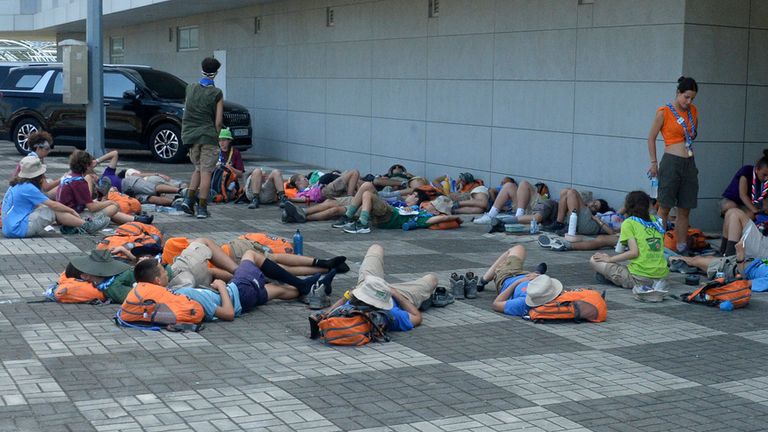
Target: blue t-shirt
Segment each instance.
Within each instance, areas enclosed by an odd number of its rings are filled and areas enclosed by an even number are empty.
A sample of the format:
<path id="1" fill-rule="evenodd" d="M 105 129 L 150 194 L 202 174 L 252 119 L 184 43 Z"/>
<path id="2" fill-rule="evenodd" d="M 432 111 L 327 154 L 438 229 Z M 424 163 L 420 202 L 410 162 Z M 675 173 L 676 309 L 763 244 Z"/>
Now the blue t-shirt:
<path id="1" fill-rule="evenodd" d="M 527 287 L 530 281 L 526 281 L 519 284 L 515 289 L 515 291 L 509 299 L 505 303 L 504 310 L 504 314 L 515 316 L 525 316 L 528 312 L 529 308 L 525 302 L 527 294 Z M 503 282 L 501 292 L 503 292 L 511 286 L 515 282 L 528 275 L 520 275 L 518 276 L 508 278 Z"/>
<path id="2" fill-rule="evenodd" d="M 744 274 L 745 278 L 752 281 L 752 290 L 758 292 L 763 292 L 768 291 L 768 266 L 764 260 L 760 259 L 754 259 L 744 270 Z"/>
<path id="3" fill-rule="evenodd" d="M 25 238 L 28 228 L 30 214 L 34 212 L 35 208 L 48 200 L 48 197 L 44 194 L 34 185 L 30 183 L 22 183 L 8 189 L 4 197 L 2 204 L 2 220 L 3 224 L 2 229 L 4 236 L 11 238 Z"/>
<path id="4" fill-rule="evenodd" d="M 218 319 L 215 315 L 216 308 L 221 307 L 222 303 L 221 299 L 221 295 L 217 292 L 210 289 L 202 288 L 181 288 L 175 291 L 175 293 L 184 295 L 201 304 L 205 313 L 204 321 L 214 321 Z M 235 318 L 242 314 L 242 308 L 240 302 L 238 287 L 233 283 L 228 283 L 227 288 L 233 305 Z"/>
<path id="5" fill-rule="evenodd" d="M 399 307 L 399 305 L 397 301 L 393 299 L 394 307 L 389 310 L 381 310 L 387 315 L 387 331 L 408 331 L 414 328 L 413 324 L 408 313 Z M 348 300 L 344 305 L 351 306 L 350 302 Z"/>

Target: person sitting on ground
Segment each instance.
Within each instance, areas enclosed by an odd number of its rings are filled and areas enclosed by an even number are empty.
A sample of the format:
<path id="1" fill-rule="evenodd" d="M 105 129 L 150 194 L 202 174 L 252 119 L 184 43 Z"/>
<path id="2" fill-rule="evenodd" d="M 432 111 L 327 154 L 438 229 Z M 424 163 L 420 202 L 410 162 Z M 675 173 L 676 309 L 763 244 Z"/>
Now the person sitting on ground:
<path id="1" fill-rule="evenodd" d="M 746 258 L 755 258 L 768 257 L 768 237 L 764 236 L 747 213 L 740 209 L 736 208 L 732 208 L 726 211 L 723 225 L 722 238 L 719 255 L 724 256 L 730 256 L 735 255 L 735 245 L 742 239 L 744 243 L 745 253 Z"/>
<path id="2" fill-rule="evenodd" d="M 354 196 L 357 191 L 360 176 L 358 170 L 348 170 L 338 175 L 331 173 L 322 176 L 317 184 L 310 186 L 308 178 L 301 174 L 294 174 L 289 180 L 289 187 L 299 190 L 294 198 L 290 198 L 291 201 L 302 203 L 319 203 L 329 198 L 336 198 L 344 196 Z M 328 179 L 335 177 L 333 180 L 325 180 L 324 177 Z"/>
<path id="3" fill-rule="evenodd" d="M 266 177 L 264 171 L 260 168 L 255 168 L 247 178 L 245 184 L 245 193 L 246 197 L 250 202 L 248 209 L 254 209 L 259 208 L 260 204 L 269 204 L 283 201 L 285 199 L 284 182 L 281 171 L 277 169 L 272 170 Z"/>
<path id="4" fill-rule="evenodd" d="M 30 151 L 27 156 L 31 156 L 39 158 L 42 164 L 45 164 L 45 158 L 50 153 L 53 140 L 52 136 L 48 132 L 42 131 L 38 131 L 29 135 L 27 139 L 27 144 L 30 149 Z M 55 197 L 55 190 L 60 183 L 60 178 L 50 182 L 47 178 L 44 178 L 41 189 L 49 198 L 54 199 Z M 16 167 L 11 178 L 12 179 L 18 176 L 21 168 L 20 162 Z"/>
<path id="5" fill-rule="evenodd" d="M 752 290 L 759 292 L 768 291 L 768 258 L 747 258 L 743 240 L 735 243 L 735 255 L 726 257 L 704 256 L 687 257 L 678 255 L 670 257 L 670 271 L 680 271 L 684 273 L 702 272 L 706 274 L 708 279 L 714 279 L 721 272 L 726 281 L 741 277 L 752 281 Z"/>
<path id="6" fill-rule="evenodd" d="M 3 198 L 2 205 L 2 231 L 6 238 L 20 238 L 44 235 L 47 226 L 57 222 L 63 226 L 70 227 L 80 232 L 92 234 L 97 232 L 109 224 L 109 219 L 105 217 L 95 218 L 87 221 L 82 219 L 76 211 L 65 205 L 50 199 L 41 191 L 45 178 L 46 166 L 41 163 L 42 159 L 34 156 L 27 156 L 20 161 L 20 169 L 15 178 L 11 180 L 10 185 Z"/>
<path id="7" fill-rule="evenodd" d="M 57 201 L 73 209 L 84 218 L 93 218 L 98 214 L 102 214 L 111 219 L 114 223 L 119 224 L 134 221 L 151 224 L 154 217 L 142 215 L 132 216 L 119 211 L 119 205 L 111 200 L 93 201 L 92 194 L 93 187 L 83 175 L 94 166 L 95 161 L 89 153 L 81 150 L 75 150 L 70 156 L 69 160 L 70 172 L 62 178 L 61 183 L 57 191 Z"/>
<path id="8" fill-rule="evenodd" d="M 185 193 L 183 189 L 172 184 L 172 179 L 167 175 L 155 172 L 142 172 L 132 169 L 128 169 L 119 171 L 118 176 L 121 180 L 121 188 L 124 193 L 135 198 L 141 202 L 163 206 L 170 206 L 176 198 L 183 197 Z M 173 198 L 162 195 L 164 194 L 174 194 Z"/>
<path id="9" fill-rule="evenodd" d="M 347 291 L 329 310 L 346 304 L 351 307 L 358 306 L 365 306 L 386 312 L 387 320 L 386 331 L 408 331 L 422 324 L 422 314 L 419 309 L 424 301 L 431 298 L 437 287 L 438 279 L 436 275 L 431 273 L 409 282 L 390 284 L 384 280 L 384 251 L 381 245 L 374 244 L 369 247 L 360 267 L 356 287 L 351 291 Z"/>
<path id="10" fill-rule="evenodd" d="M 542 305 L 556 298 L 562 291 L 563 286 L 561 282 L 546 275 L 546 263 L 539 264 L 535 272 L 529 272 L 522 269 L 527 255 L 525 248 L 521 245 L 517 245 L 502 253 L 482 277 L 478 283 L 478 290 L 493 280 L 498 293 L 491 306 L 494 311 L 513 316 L 525 316 L 530 308 Z"/>
<path id="11" fill-rule="evenodd" d="M 240 151 L 232 145 L 233 136 L 229 128 L 225 127 L 220 130 L 218 139 L 219 145 L 219 150 L 217 162 L 217 167 L 222 167 L 231 170 L 236 176 L 239 183 L 243 184 L 243 176 L 245 169 L 243 160 Z"/>
<path id="12" fill-rule="evenodd" d="M 596 253 L 590 259 L 590 265 L 596 272 L 596 278 L 599 283 L 612 284 L 625 288 L 630 289 L 637 295 L 652 291 L 663 292 L 667 276 L 669 271 L 664 254 L 664 230 L 658 218 L 650 215 L 651 199 L 644 191 L 634 191 L 627 194 L 624 206 L 628 217 L 621 225 L 620 241 L 629 249 L 624 252 L 613 256 L 603 253 Z M 618 264 L 629 259 L 629 265 Z"/>
<path id="13" fill-rule="evenodd" d="M 764 149 L 762 157 L 753 165 L 745 165 L 738 170 L 722 195 L 723 198 L 720 203 L 721 217 L 731 208 L 735 208 L 742 209 L 750 219 L 754 219 L 757 214 L 761 213 L 766 214 L 766 210 L 765 199 L 768 194 L 768 149 Z"/>
<path id="14" fill-rule="evenodd" d="M 332 292 L 332 280 L 336 273 L 333 270 L 323 277 L 319 274 L 302 279 L 292 275 L 264 256 L 253 251 L 249 251 L 244 254 L 229 283 L 219 279 L 212 281 L 210 286 L 218 292 L 214 292 L 206 289 L 194 288 L 198 285 L 186 285 L 172 290 L 177 294 L 184 295 L 201 304 L 205 311 L 205 320 L 211 321 L 215 319 L 232 320 L 241 313 L 248 312 L 273 299 L 291 300 L 307 294 L 317 285 L 328 295 Z M 140 261 L 134 271 L 137 282 L 150 283 L 171 289 L 171 285 L 159 261 L 150 259 Z M 284 284 L 266 283 L 265 276 Z M 238 302 L 241 310 L 234 307 Z"/>
<path id="15" fill-rule="evenodd" d="M 386 174 L 376 176 L 372 182 L 376 187 L 379 190 L 389 187 L 393 190 L 407 189 L 408 185 L 408 181 L 413 177 L 413 174 L 409 173 L 403 165 L 399 164 L 393 164 L 388 170 Z"/>
<path id="16" fill-rule="evenodd" d="M 577 234 L 595 236 L 603 233 L 608 234 L 614 234 L 614 230 L 606 223 L 596 216 L 597 213 L 606 213 L 614 210 L 610 207 L 606 201 L 602 199 L 595 199 L 590 201 L 585 204 L 582 199 L 581 194 L 575 189 L 566 188 L 561 191 L 558 206 L 558 211 L 556 220 L 554 224 L 543 227 L 544 230 L 556 232 L 560 235 L 566 232 L 566 218 L 573 212 L 577 212 Z"/>

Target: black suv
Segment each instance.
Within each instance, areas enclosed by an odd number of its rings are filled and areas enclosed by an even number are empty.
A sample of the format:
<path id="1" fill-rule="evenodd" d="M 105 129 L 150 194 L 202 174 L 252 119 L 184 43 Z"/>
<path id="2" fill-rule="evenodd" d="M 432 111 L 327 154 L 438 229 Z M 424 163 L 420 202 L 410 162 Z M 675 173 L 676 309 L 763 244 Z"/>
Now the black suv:
<path id="1" fill-rule="evenodd" d="M 178 162 L 184 160 L 187 150 L 181 141 L 181 120 L 183 115 L 186 83 L 172 74 L 144 66 L 122 65 L 104 65 L 104 104 L 106 108 L 105 147 L 121 149 L 148 149 L 161 162 Z M 27 154 L 28 150 L 26 143 L 29 134 L 40 129 L 46 130 L 54 136 L 54 145 L 68 145 L 85 149 L 85 130 L 86 118 L 84 105 L 64 104 L 62 100 L 62 66 L 53 65 L 21 67 L 12 69 L 0 88 L 0 137 L 13 141 L 20 154 Z M 252 133 L 250 115 L 246 108 L 238 104 L 224 101 L 224 124 L 230 128 L 234 137 L 234 145 L 240 149 L 249 149 L 252 144 Z"/>

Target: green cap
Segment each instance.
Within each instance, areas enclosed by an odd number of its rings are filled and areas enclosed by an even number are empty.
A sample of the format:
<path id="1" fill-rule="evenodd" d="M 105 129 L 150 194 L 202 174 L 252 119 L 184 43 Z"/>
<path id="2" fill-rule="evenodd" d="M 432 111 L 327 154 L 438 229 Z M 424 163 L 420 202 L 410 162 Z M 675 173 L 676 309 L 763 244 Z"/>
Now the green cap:
<path id="1" fill-rule="evenodd" d="M 229 128 L 222 128 L 218 137 L 221 141 L 222 139 L 229 140 L 233 140 L 233 136 Z"/>

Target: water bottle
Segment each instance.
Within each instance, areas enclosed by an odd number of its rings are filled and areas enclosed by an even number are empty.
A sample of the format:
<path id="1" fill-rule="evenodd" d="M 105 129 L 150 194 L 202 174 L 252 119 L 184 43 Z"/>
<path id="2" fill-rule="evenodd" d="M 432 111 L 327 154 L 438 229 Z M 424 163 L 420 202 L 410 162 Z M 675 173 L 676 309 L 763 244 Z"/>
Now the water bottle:
<path id="1" fill-rule="evenodd" d="M 657 199 L 658 195 L 658 187 L 659 183 L 657 177 L 651 177 L 650 180 L 650 190 L 649 197 L 653 199 Z"/>
<path id="2" fill-rule="evenodd" d="M 303 237 L 299 229 L 297 229 L 293 237 L 293 244 L 294 254 L 299 255 L 303 255 Z"/>
<path id="3" fill-rule="evenodd" d="M 532 219 L 530 223 L 530 227 L 529 232 L 531 234 L 537 234 L 539 231 L 539 229 L 537 221 L 534 219 Z"/>
<path id="4" fill-rule="evenodd" d="M 725 311 L 729 312 L 734 310 L 734 306 L 732 302 L 727 300 L 725 301 L 724 301 L 719 304 L 719 308 L 721 311 Z"/>
<path id="5" fill-rule="evenodd" d="M 615 251 L 618 255 L 619 254 L 624 252 L 624 247 L 620 239 L 618 239 L 615 247 Z"/>
<path id="6" fill-rule="evenodd" d="M 725 279 L 725 273 L 721 271 L 717 271 L 719 272 L 716 272 L 715 279 Z"/>
<path id="7" fill-rule="evenodd" d="M 404 223 L 403 222 L 402 229 L 405 231 L 407 231 L 418 228 L 418 225 L 416 219 L 412 219 L 408 221 Z"/>
<path id="8" fill-rule="evenodd" d="M 577 214 L 574 210 L 569 217 L 568 228 L 567 234 L 570 236 L 575 236 L 577 230 L 578 216 Z"/>

